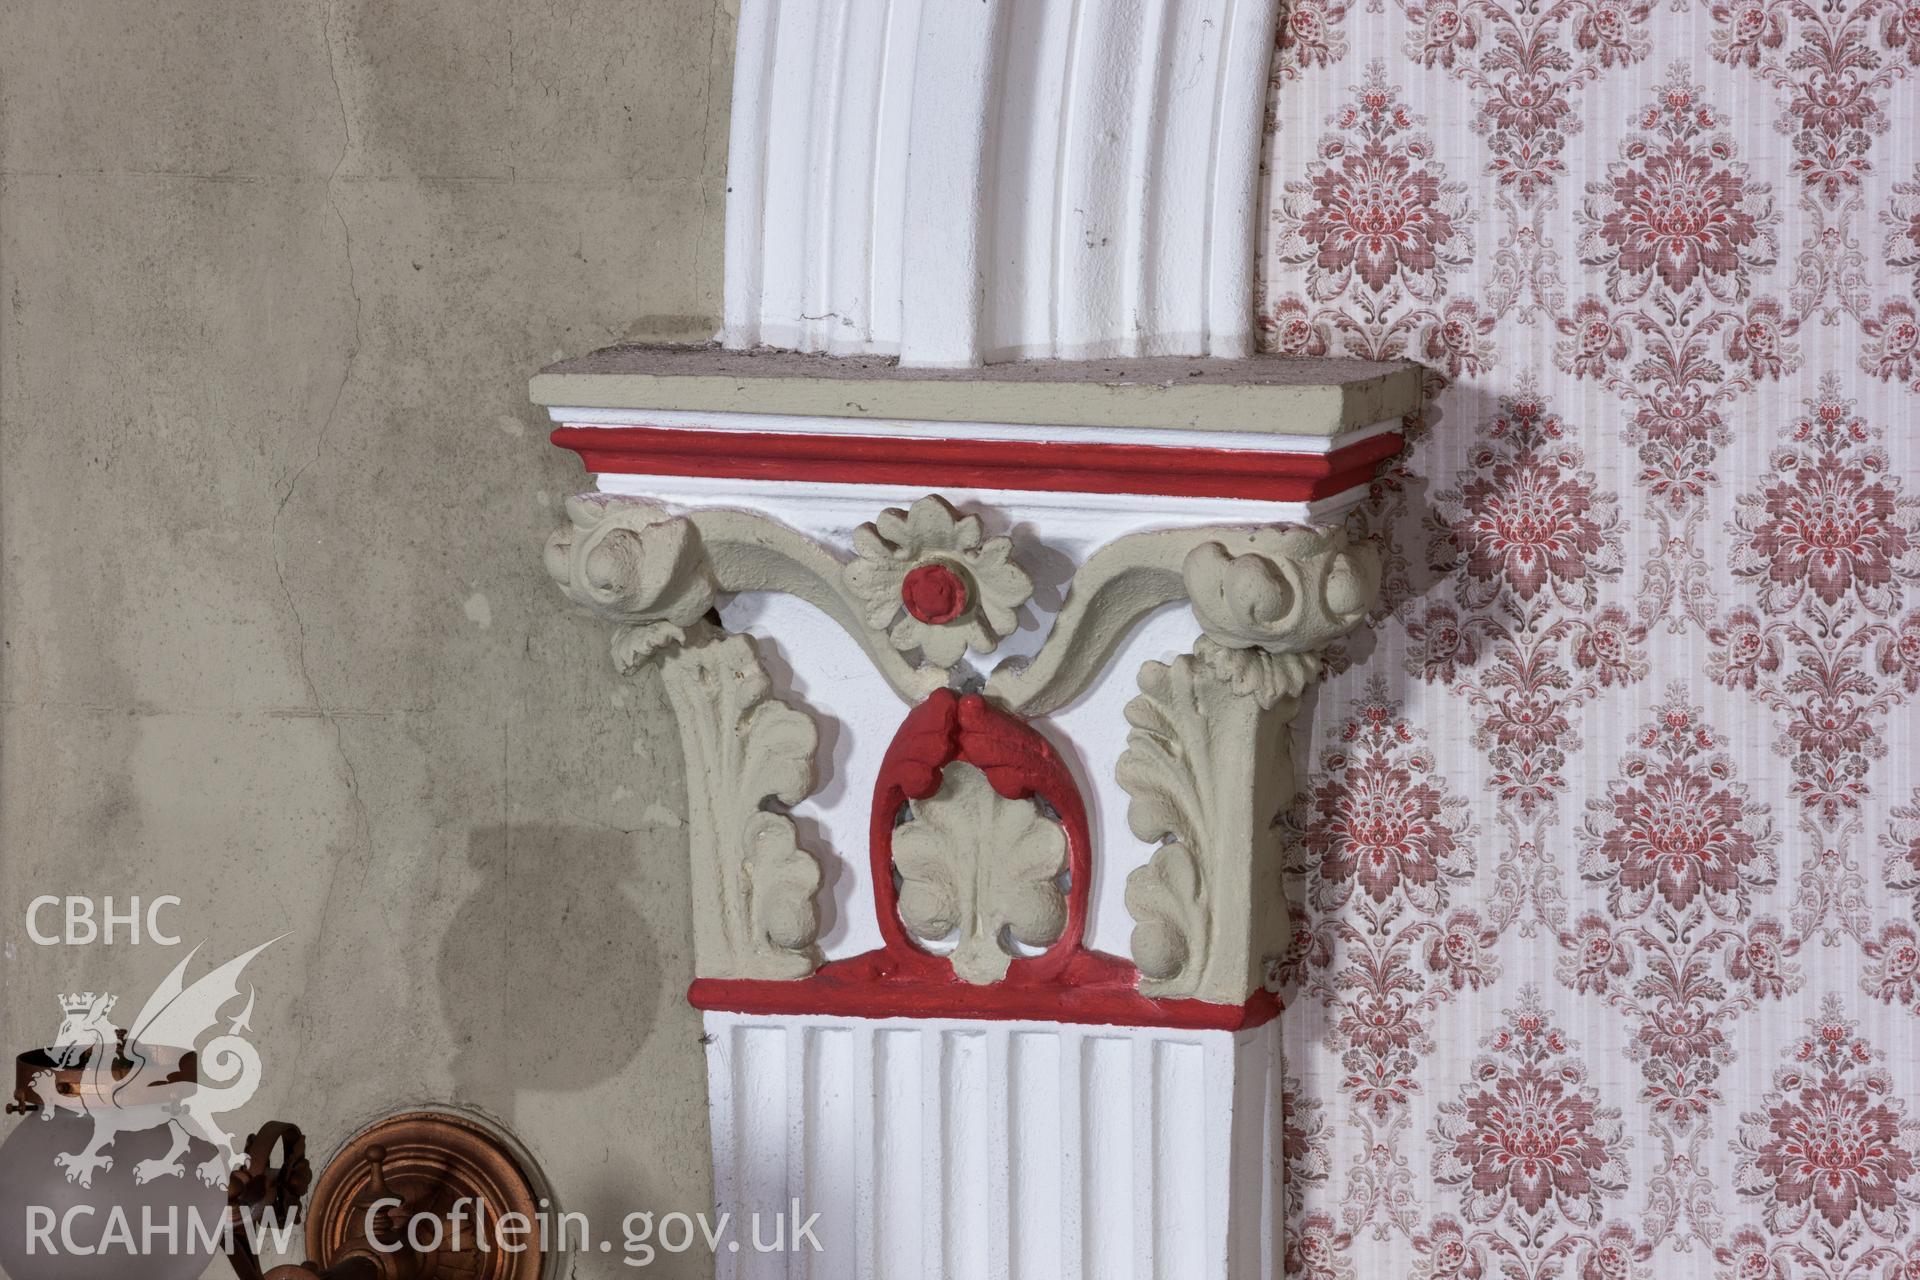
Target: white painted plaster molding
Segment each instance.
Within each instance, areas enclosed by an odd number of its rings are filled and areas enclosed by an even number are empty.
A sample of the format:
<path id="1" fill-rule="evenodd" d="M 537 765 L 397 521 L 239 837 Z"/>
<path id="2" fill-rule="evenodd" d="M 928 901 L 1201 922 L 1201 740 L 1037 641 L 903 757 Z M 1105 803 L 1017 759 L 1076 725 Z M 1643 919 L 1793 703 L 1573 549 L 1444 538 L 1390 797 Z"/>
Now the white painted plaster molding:
<path id="1" fill-rule="evenodd" d="M 1063 1280 L 1265 1280 L 1282 1274 L 1283 1079 L 1278 1022 L 1238 1033 L 1017 1022 L 758 1016 L 706 1013 L 717 1206 L 738 1216 L 799 1200 L 803 1213 L 819 1212 L 820 1254 L 788 1255 L 719 1254 L 719 1280 L 786 1280 L 796 1274 L 831 1280 Z"/>
<path id="2" fill-rule="evenodd" d="M 600 493 L 660 502 L 677 512 L 760 506 L 779 511 L 794 528 L 842 531 L 857 527 L 881 507 L 908 505 L 927 490 L 925 485 L 834 483 L 734 477 L 718 478 L 605 474 L 599 477 Z M 1049 539 L 1091 549 L 1124 531 L 1167 525 L 1323 525 L 1337 521 L 1366 495 L 1365 485 L 1307 502 L 1193 498 L 1174 501 L 1128 494 L 1054 493 L 1046 495 Z M 1037 504 L 1031 491 L 942 484 L 938 491 L 961 510 L 1000 510 L 1019 521 Z"/>
<path id="3" fill-rule="evenodd" d="M 983 0 L 742 0 L 731 116 L 722 340 L 729 346 L 898 355 L 906 365 L 961 366 L 1023 358 L 1174 354 L 1244 355 L 1252 350 L 1259 143 L 1279 6 L 1260 0 Z"/>

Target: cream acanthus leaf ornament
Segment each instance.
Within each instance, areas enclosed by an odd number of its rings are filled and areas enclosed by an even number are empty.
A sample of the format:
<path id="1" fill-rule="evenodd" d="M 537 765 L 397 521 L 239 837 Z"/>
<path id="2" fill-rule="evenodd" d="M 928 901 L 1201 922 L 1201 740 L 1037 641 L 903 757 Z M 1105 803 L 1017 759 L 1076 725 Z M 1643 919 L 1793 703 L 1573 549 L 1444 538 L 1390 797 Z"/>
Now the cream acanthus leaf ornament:
<path id="1" fill-rule="evenodd" d="M 1130 947 L 1147 995 L 1230 1000 L 1263 982 L 1267 963 L 1283 953 L 1289 934 L 1280 881 L 1279 847 L 1270 821 L 1293 787 L 1286 724 L 1299 705 L 1292 697 L 1268 704 L 1240 694 L 1190 654 L 1167 663 L 1147 662 L 1139 674 L 1141 693 L 1127 705 L 1128 744 L 1116 767 L 1116 779 L 1129 794 L 1128 825 L 1137 838 L 1158 845 L 1148 863 L 1135 869 L 1126 879 L 1125 902 L 1136 923 Z"/>
<path id="2" fill-rule="evenodd" d="M 657 662 L 689 765 L 687 826 L 692 868 L 695 947 L 701 972 L 729 977 L 784 979 L 804 976 L 817 967 L 819 863 L 800 846 L 793 820 L 766 803 L 796 804 L 810 793 L 818 731 L 810 716 L 776 698 L 751 639 L 726 634 L 707 620 L 720 584 L 695 524 L 648 504 L 586 496 L 568 501 L 569 524 L 548 540 L 545 565 L 566 596 L 616 625 L 612 647 L 617 667 L 626 674 Z"/>
<path id="3" fill-rule="evenodd" d="M 958 935 L 950 957 L 956 975 L 970 983 L 993 983 L 1004 977 L 1014 956 L 1000 942 L 1002 930 L 1023 947 L 1041 948 L 1057 940 L 1066 920 L 1066 902 L 1057 879 L 1066 867 L 1066 841 L 1060 826 L 1043 815 L 1032 800 L 1010 800 L 996 793 L 983 773 L 967 764 L 952 764 L 947 770 L 939 793 L 911 805 L 913 819 L 896 830 L 893 846 L 894 863 L 901 877 L 900 916 L 911 934 L 927 943 Z"/>
<path id="4" fill-rule="evenodd" d="M 661 672 L 688 762 L 688 830 L 693 869 L 695 944 L 701 971 L 717 976 L 777 979 L 803 977 L 817 967 L 819 918 L 815 900 L 822 878 L 820 865 L 800 846 L 792 818 L 764 807 L 769 800 L 794 805 L 813 791 L 813 759 L 819 732 L 810 716 L 772 696 L 770 680 L 748 637 L 727 635 L 703 622 L 695 625 L 686 642 L 661 658 Z"/>
<path id="5" fill-rule="evenodd" d="M 1032 596 L 1032 579 L 1011 559 L 1012 541 L 1006 537 L 985 538 L 979 515 L 960 516 L 943 498 L 927 494 L 906 510 L 891 507 L 853 533 L 856 558 L 845 567 L 846 580 L 864 604 L 867 624 L 887 633 L 893 646 L 903 652 L 919 648 L 929 663 L 950 668 L 970 649 L 985 655 L 1018 626 L 1018 610 Z"/>
<path id="6" fill-rule="evenodd" d="M 1295 783 L 1288 727 L 1304 687 L 1320 674 L 1320 650 L 1358 622 L 1373 598 L 1379 570 L 1372 547 L 1349 547 L 1338 529 L 1254 529 L 1231 544 L 1210 540 L 1196 543 L 1181 560 L 1182 583 L 1203 631 L 1190 655 L 1142 664 L 1139 695 L 1125 707 L 1131 731 L 1115 777 L 1131 798 L 1127 822 L 1138 839 L 1159 843 L 1148 863 L 1129 874 L 1124 898 L 1135 920 L 1132 954 L 1148 995 L 1219 1000 L 1261 984 L 1289 941 L 1289 919 L 1280 881 L 1280 851 L 1272 819 L 1292 795 Z"/>

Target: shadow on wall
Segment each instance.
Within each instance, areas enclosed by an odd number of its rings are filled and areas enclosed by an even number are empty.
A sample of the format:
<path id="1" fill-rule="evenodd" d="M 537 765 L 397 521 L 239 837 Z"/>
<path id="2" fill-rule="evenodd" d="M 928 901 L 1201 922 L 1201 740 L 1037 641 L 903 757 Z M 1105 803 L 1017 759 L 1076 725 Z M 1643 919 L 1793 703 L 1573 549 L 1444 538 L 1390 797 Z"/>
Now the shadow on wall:
<path id="1" fill-rule="evenodd" d="M 482 875 L 482 885 L 458 908 L 440 953 L 437 975 L 445 1020 L 457 1045 L 452 1071 L 456 1101 L 511 1117 L 518 1091 L 563 1092 L 584 1090 L 618 1075 L 652 1031 L 663 976 L 646 918 L 625 891 L 637 856 L 627 834 L 604 828 L 532 823 L 478 828 L 469 836 L 468 859 Z"/>
<path id="2" fill-rule="evenodd" d="M 1284 831 L 1283 891 L 1294 912 L 1296 948 L 1309 890 L 1311 855 L 1302 852 L 1304 830 L 1316 820 L 1316 776 L 1325 750 L 1339 740 L 1344 725 L 1354 714 L 1353 698 L 1372 688 L 1388 703 L 1402 703 L 1414 680 L 1392 650 L 1382 652 L 1382 636 L 1405 623 L 1394 620 L 1422 616 L 1427 598 L 1444 599 L 1452 572 L 1431 562 L 1425 516 L 1430 509 L 1432 482 L 1425 473 L 1399 465 L 1388 468 L 1381 479 L 1401 491 L 1383 510 L 1401 515 L 1383 520 L 1379 491 L 1347 515 L 1347 529 L 1356 541 L 1373 541 L 1383 557 L 1379 598 L 1369 620 L 1329 648 L 1322 678 L 1308 685 L 1289 729 L 1292 735 L 1293 794 L 1272 821 Z M 1305 997 L 1297 984 L 1304 966 L 1290 959 L 1281 998 L 1289 1044 L 1320 1044 L 1329 1032 L 1329 1011 L 1321 1001 Z M 1434 400 L 1442 386 L 1430 369 L 1423 379 L 1422 434 L 1398 461 L 1419 457 L 1449 434 L 1469 435 L 1474 418 L 1453 409 L 1443 421 Z M 1335 805 L 1367 804 L 1350 779 L 1321 777 Z M 1363 679 L 1343 681 L 1341 690 L 1328 695 L 1329 682 L 1357 670 Z M 1477 388 L 1455 387 L 1455 404 L 1469 403 Z"/>

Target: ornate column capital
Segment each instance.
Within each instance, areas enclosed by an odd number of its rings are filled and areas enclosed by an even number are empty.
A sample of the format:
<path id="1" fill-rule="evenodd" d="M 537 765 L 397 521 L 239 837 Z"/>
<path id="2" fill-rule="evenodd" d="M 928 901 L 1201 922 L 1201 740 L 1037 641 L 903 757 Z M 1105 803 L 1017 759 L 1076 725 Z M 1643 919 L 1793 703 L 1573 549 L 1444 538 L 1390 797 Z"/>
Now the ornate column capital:
<path id="1" fill-rule="evenodd" d="M 1131 1041 L 1153 1061 L 1197 1045 L 1196 1070 L 1237 1080 L 1276 1053 L 1274 972 L 1290 940 L 1275 816 L 1294 795 L 1296 720 L 1325 648 L 1363 622 L 1380 586 L 1376 549 L 1350 540 L 1339 518 L 1399 444 L 1398 417 L 1414 409 L 1418 383 L 1398 367 L 1186 360 L 1133 367 L 1021 366 L 956 375 L 787 356 L 628 349 L 557 367 L 535 385 L 560 425 L 553 435 L 598 472 L 599 491 L 572 499 L 545 561 L 564 596 L 614 625 L 613 656 L 622 672 L 659 669 L 686 754 L 696 956 L 691 992 L 732 1065 L 715 1078 L 714 1142 L 733 1178 L 756 1125 L 735 1090 L 763 1071 L 815 1102 L 785 1053 L 761 1056 L 758 1029 L 800 1036 L 837 1026 L 864 1048 L 901 1019 L 932 1034 L 1053 1037 L 1052 1054 L 1091 1053 L 1085 1073 L 1008 1077 L 994 1097 L 1042 1088 L 1024 1104 L 1122 1109 L 1131 1125 L 1196 1124 L 1199 1169 L 1147 1169 L 1147 1178 L 1202 1176 L 1277 1121 L 1269 1102 L 1154 1088 L 1094 1091 L 1105 1038 Z M 1269 1212 L 1256 1204 L 1172 1231 L 1257 1235 Z M 938 1087 L 915 1075 L 914 1106 L 952 1109 L 975 1094 Z M 1084 1223 L 1086 1250 L 1111 1227 Z"/>

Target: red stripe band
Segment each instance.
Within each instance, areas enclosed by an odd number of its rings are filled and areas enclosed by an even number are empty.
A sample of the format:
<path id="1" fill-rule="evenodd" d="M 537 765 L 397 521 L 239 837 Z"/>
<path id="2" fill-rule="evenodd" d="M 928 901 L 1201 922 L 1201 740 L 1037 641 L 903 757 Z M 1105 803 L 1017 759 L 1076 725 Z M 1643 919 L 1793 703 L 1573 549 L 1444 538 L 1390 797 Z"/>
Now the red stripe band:
<path id="1" fill-rule="evenodd" d="M 956 982 L 839 981 L 831 965 L 807 980 L 696 979 L 689 988 L 687 999 L 695 1009 L 763 1016 L 812 1016 L 1026 1021 L 1199 1030 L 1236 1031 L 1259 1026 L 1279 1015 L 1282 1006 L 1272 993 L 1257 992 L 1243 1004 L 1221 1004 L 1192 999 L 1152 999 L 1131 988 L 1052 986 L 1009 987 L 1004 984 L 977 986 Z"/>
<path id="2" fill-rule="evenodd" d="M 1389 431 L 1322 454 L 1156 446 L 788 434 L 647 427 L 561 427 L 552 432 L 552 443 L 578 453 L 589 471 L 600 474 L 661 475 L 848 483 L 1226 498 L 1306 503 L 1370 483 L 1378 464 L 1402 450 L 1402 435 Z"/>

